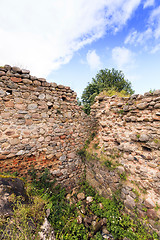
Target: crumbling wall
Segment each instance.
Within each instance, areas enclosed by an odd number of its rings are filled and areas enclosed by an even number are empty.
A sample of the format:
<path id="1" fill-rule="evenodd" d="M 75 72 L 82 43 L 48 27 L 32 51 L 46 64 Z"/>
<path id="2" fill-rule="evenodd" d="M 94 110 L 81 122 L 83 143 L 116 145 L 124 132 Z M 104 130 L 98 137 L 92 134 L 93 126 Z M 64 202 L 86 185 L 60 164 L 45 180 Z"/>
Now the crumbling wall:
<path id="1" fill-rule="evenodd" d="M 41 170 L 48 168 L 55 179 L 64 186 L 71 187 L 77 183 L 84 171 L 84 166 L 77 152 L 82 147 L 97 123 L 97 130 L 96 142 L 98 139 L 98 149 L 105 159 L 100 163 L 97 158 L 86 163 L 86 176 L 91 185 L 106 197 L 109 197 L 120 189 L 120 197 L 124 202 L 127 211 L 134 216 L 136 212 L 140 218 L 147 218 L 147 224 L 160 233 L 160 89 L 143 95 L 133 95 L 129 98 L 124 98 L 100 96 L 96 97 L 96 101 L 92 108 L 91 117 L 85 115 L 81 107 L 77 105 L 76 93 L 69 88 L 55 83 L 49 83 L 43 78 L 38 78 L 30 75 L 28 70 L 18 68 L 7 65 L 0 68 L 0 172 L 17 172 L 23 176 L 28 177 L 28 171 L 32 166 L 36 169 Z M 113 166 L 107 167 L 112 158 L 114 162 Z M 106 166 L 101 163 L 108 161 Z"/>
<path id="2" fill-rule="evenodd" d="M 120 98 L 116 96 L 109 97 L 102 95 L 96 97 L 95 105 L 93 105 L 91 114 L 93 118 L 97 119 L 98 123 L 98 134 L 97 136 L 100 150 L 99 151 L 106 160 L 113 161 L 114 169 L 105 169 L 100 162 L 89 161 L 87 164 L 87 179 L 95 185 L 103 195 L 108 196 L 114 193 L 119 189 L 122 192 L 120 196 L 124 203 L 127 211 L 131 214 L 135 214 L 137 212 L 139 217 L 146 218 L 146 222 L 154 229 L 158 230 L 160 235 L 160 90 L 155 90 L 157 91 L 146 93 L 144 95 L 133 95 L 129 98 Z"/>
<path id="3" fill-rule="evenodd" d="M 18 68 L 5 65 L 4 67 L 0 67 L 0 171 L 4 171 L 19 172 L 22 176 L 27 176 L 28 170 L 33 166 L 34 168 L 44 170 L 44 168 L 48 168 L 54 177 L 56 177 L 61 183 L 70 184 L 75 181 L 77 181 L 83 171 L 83 167 L 80 159 L 76 151 L 82 147 L 88 135 L 88 130 L 91 126 L 90 118 L 86 117 L 80 106 L 78 106 L 76 98 L 76 93 L 67 87 L 53 83 L 49 83 L 43 78 L 38 78 L 30 75 L 28 70 Z"/>

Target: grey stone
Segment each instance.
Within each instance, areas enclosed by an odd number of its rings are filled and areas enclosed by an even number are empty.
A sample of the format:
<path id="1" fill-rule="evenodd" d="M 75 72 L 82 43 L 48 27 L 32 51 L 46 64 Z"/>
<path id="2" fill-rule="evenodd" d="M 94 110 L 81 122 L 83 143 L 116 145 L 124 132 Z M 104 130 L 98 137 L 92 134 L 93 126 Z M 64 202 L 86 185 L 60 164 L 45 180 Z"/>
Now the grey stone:
<path id="1" fill-rule="evenodd" d="M 93 197 L 92 196 L 88 196 L 86 199 L 87 203 L 91 203 L 93 201 Z"/>
<path id="2" fill-rule="evenodd" d="M 22 71 L 22 74 L 30 74 L 30 71 L 25 69 L 20 70 Z"/>
<path id="3" fill-rule="evenodd" d="M 143 142 L 147 142 L 149 140 L 149 136 L 145 134 L 141 134 L 139 140 L 139 141 Z"/>
<path id="4" fill-rule="evenodd" d="M 43 93 L 39 95 L 38 98 L 41 100 L 45 99 L 45 93 L 44 95 Z"/>
<path id="5" fill-rule="evenodd" d="M 124 173 L 125 171 L 124 167 L 122 166 L 118 166 L 117 169 L 120 174 Z"/>
<path id="6" fill-rule="evenodd" d="M 82 224 L 83 219 L 81 215 L 80 214 L 77 218 L 77 222 L 78 224 Z"/>
<path id="7" fill-rule="evenodd" d="M 154 105 L 154 107 L 155 109 L 159 109 L 160 107 L 160 103 L 158 103 Z"/>
<path id="8" fill-rule="evenodd" d="M 123 111 L 127 112 L 128 110 L 129 112 L 129 105 L 125 105 L 123 108 Z"/>
<path id="9" fill-rule="evenodd" d="M 66 155 L 63 155 L 58 159 L 63 162 L 64 161 L 66 161 Z"/>
<path id="10" fill-rule="evenodd" d="M 37 79 L 41 82 L 46 82 L 46 79 L 44 78 L 39 78 Z"/>
<path id="11" fill-rule="evenodd" d="M 16 73 L 16 72 L 21 73 L 22 72 L 20 68 L 15 66 L 13 66 L 12 69 L 12 71 Z"/>
<path id="12" fill-rule="evenodd" d="M 20 150 L 19 153 L 18 151 L 16 155 L 19 156 L 24 154 L 26 152 L 24 150 Z"/>
<path id="13" fill-rule="evenodd" d="M 124 202 L 125 206 L 131 210 L 133 210 L 136 205 L 135 206 L 135 202 L 133 198 L 129 195 L 128 196 L 127 194 L 126 199 Z"/>
<path id="14" fill-rule="evenodd" d="M 153 95 L 160 95 L 160 90 L 155 90 L 153 93 Z"/>
<path id="15" fill-rule="evenodd" d="M 37 77 L 35 76 L 30 76 L 30 78 L 32 81 L 37 80 Z"/>
<path id="16" fill-rule="evenodd" d="M 70 112 L 65 112 L 64 115 L 64 117 L 69 118 L 73 117 L 72 116 L 72 113 Z"/>
<path id="17" fill-rule="evenodd" d="M 53 228 L 52 229 L 51 225 L 47 219 L 48 218 L 45 218 L 42 226 L 40 227 L 42 231 L 38 233 L 41 240 L 47 240 L 45 239 L 52 240 L 56 240 Z"/>
<path id="18" fill-rule="evenodd" d="M 3 76 L 7 75 L 6 74 L 4 71 L 0 71 L 0 77 Z"/>
<path id="19" fill-rule="evenodd" d="M 3 176 L 5 177 L 0 177 L 0 215 L 3 216 L 7 215 L 11 215 L 13 210 L 13 200 L 9 197 L 13 194 L 18 197 L 18 196 L 22 197 L 22 203 L 24 202 L 28 202 L 28 200 L 29 200 L 24 187 L 24 183 L 21 179 L 17 178 L 7 177 Z"/>
<path id="20" fill-rule="evenodd" d="M 155 207 L 155 205 L 152 199 L 148 197 L 146 200 L 145 198 L 144 205 L 146 208 L 150 208 L 151 209 Z"/>
<path id="21" fill-rule="evenodd" d="M 30 75 L 28 74 L 22 74 L 21 77 L 24 78 L 29 79 Z"/>
<path id="22" fill-rule="evenodd" d="M 136 99 L 139 95 L 140 94 L 133 94 L 133 96 L 132 94 L 130 98 L 132 99 Z"/>
<path id="23" fill-rule="evenodd" d="M 37 109 L 37 104 L 29 104 L 28 107 L 29 110 L 32 110 Z"/>
<path id="24" fill-rule="evenodd" d="M 148 103 L 144 102 L 145 103 L 141 103 L 137 104 L 137 108 L 141 110 L 145 109 L 148 105 Z"/>
<path id="25" fill-rule="evenodd" d="M 6 93 L 2 90 L 0 90 L 0 95 L 2 98 L 5 94 Z"/>
<path id="26" fill-rule="evenodd" d="M 10 65 L 6 65 L 4 66 L 5 70 L 11 70 L 11 66 Z"/>
<path id="27" fill-rule="evenodd" d="M 130 144 L 131 143 L 123 143 L 119 145 L 118 148 L 119 150 L 129 152 L 135 151 L 136 147 L 135 146 Z"/>

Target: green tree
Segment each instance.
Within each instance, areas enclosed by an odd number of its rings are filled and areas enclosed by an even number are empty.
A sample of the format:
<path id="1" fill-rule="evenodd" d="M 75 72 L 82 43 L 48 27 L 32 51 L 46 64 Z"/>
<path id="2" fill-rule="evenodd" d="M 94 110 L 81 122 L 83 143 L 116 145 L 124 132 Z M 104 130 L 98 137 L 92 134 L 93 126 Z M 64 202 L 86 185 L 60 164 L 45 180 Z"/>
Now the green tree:
<path id="1" fill-rule="evenodd" d="M 81 97 L 84 108 L 84 110 L 88 115 L 90 112 L 90 108 L 93 103 L 95 98 L 100 92 L 104 91 L 108 92 L 111 90 L 113 90 L 117 92 L 123 92 L 124 95 L 130 95 L 134 93 L 133 88 L 132 90 L 131 84 L 127 79 L 126 81 L 122 71 L 115 70 L 113 67 L 112 70 L 107 69 L 101 70 L 98 73 L 95 78 L 92 78 L 92 82 L 90 83 L 88 83 L 88 85 L 84 90 Z"/>

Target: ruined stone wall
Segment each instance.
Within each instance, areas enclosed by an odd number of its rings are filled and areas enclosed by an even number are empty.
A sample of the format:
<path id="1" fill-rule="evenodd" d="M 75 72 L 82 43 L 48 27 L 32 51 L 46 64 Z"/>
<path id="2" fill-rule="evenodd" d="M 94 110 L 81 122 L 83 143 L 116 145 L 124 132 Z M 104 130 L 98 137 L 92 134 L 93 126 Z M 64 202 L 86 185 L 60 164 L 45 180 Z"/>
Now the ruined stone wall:
<path id="1" fill-rule="evenodd" d="M 147 224 L 160 233 L 160 90 L 142 95 L 134 95 L 129 98 L 124 98 L 100 96 L 96 97 L 96 101 L 92 108 L 91 117 L 86 116 L 77 102 L 76 97 L 76 93 L 69 88 L 55 83 L 49 83 L 44 79 L 31 76 L 29 71 L 15 67 L 6 66 L 0 68 L 0 171 L 18 172 L 22 175 L 27 177 L 28 171 L 32 166 L 37 169 L 42 170 L 48 167 L 54 179 L 55 177 L 59 183 L 69 187 L 78 182 L 83 172 L 84 168 L 80 158 L 77 154 L 77 151 L 82 148 L 89 135 L 97 122 L 97 135 L 93 142 L 97 158 L 88 161 L 86 165 L 86 176 L 91 185 L 97 189 L 103 196 L 108 197 L 120 190 L 120 197 L 124 202 L 127 211 L 132 215 L 136 210 L 141 218 L 147 217 Z"/>
<path id="2" fill-rule="evenodd" d="M 98 134 L 95 140 L 96 144 L 98 143 L 99 152 L 98 156 L 103 155 L 103 158 L 98 161 L 88 161 L 87 168 L 87 178 L 103 195 L 108 196 L 115 192 L 119 189 L 121 192 L 120 196 L 126 206 L 126 210 L 132 214 L 137 211 L 140 218 L 147 218 L 147 223 L 154 229 L 160 232 L 160 90 L 157 90 L 152 93 L 145 93 L 144 96 L 140 95 L 133 95 L 129 98 L 120 98 L 116 96 L 109 97 L 102 95 L 97 97 L 91 113 L 92 117 L 96 118 L 98 122 Z M 109 168 L 104 166 L 108 164 Z M 110 163 L 114 165 L 109 166 Z"/>
<path id="3" fill-rule="evenodd" d="M 78 149 L 81 149 L 88 135 L 88 129 L 91 125 L 90 119 L 86 117 L 80 106 L 78 106 L 76 98 L 76 93 L 67 87 L 53 83 L 49 83 L 44 79 L 31 76 L 29 71 L 15 67 L 10 67 L 8 64 L 3 67 L 0 67 L 0 171 L 4 171 L 19 172 L 21 175 L 26 176 L 29 169 L 33 166 L 37 169 L 49 168 L 53 176 L 54 176 L 62 183 L 70 183 L 76 181 L 83 171 L 83 168 L 79 156 L 76 154 Z"/>

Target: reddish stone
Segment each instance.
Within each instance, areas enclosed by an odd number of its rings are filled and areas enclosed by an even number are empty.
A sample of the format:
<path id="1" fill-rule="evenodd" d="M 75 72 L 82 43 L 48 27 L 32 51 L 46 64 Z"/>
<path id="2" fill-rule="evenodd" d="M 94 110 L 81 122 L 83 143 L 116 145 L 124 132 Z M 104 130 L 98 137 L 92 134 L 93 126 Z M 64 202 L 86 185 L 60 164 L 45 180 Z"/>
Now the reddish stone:
<path id="1" fill-rule="evenodd" d="M 34 113 L 33 115 L 32 113 L 32 118 L 35 119 L 40 119 L 40 115 L 38 113 Z"/>
<path id="2" fill-rule="evenodd" d="M 149 219 L 150 218 L 154 220 L 156 220 L 158 218 L 157 215 L 156 211 L 152 209 L 148 209 L 147 211 L 147 215 Z"/>
<path id="3" fill-rule="evenodd" d="M 6 107 L 8 107 L 12 108 L 14 106 L 14 102 L 12 101 L 7 101 L 5 104 Z"/>
<path id="4" fill-rule="evenodd" d="M 61 139 L 65 139 L 66 137 L 66 135 L 64 135 L 60 136 Z"/>
<path id="5" fill-rule="evenodd" d="M 6 159 L 6 156 L 1 154 L 0 155 L 0 160 L 2 160 Z"/>
<path id="6" fill-rule="evenodd" d="M 22 79 L 21 78 L 11 77 L 11 80 L 16 83 L 18 83 L 22 82 Z"/>
<path id="7" fill-rule="evenodd" d="M 160 116 L 154 115 L 153 118 L 153 120 L 158 121 L 160 121 Z"/>
<path id="8" fill-rule="evenodd" d="M 26 108 L 27 107 L 23 104 L 15 104 L 15 108 L 19 109 L 20 110 L 25 110 Z"/>
<path id="9" fill-rule="evenodd" d="M 26 119 L 26 121 L 25 119 L 26 125 L 32 125 L 33 123 L 34 122 L 30 119 Z"/>
<path id="10" fill-rule="evenodd" d="M 9 130 L 10 131 L 6 131 L 5 134 L 5 135 L 10 136 L 15 134 L 15 131 Z"/>
<path id="11" fill-rule="evenodd" d="M 2 111 L 1 116 L 3 119 L 9 119 L 10 117 L 10 113 L 9 112 L 5 112 L 3 113 Z"/>

